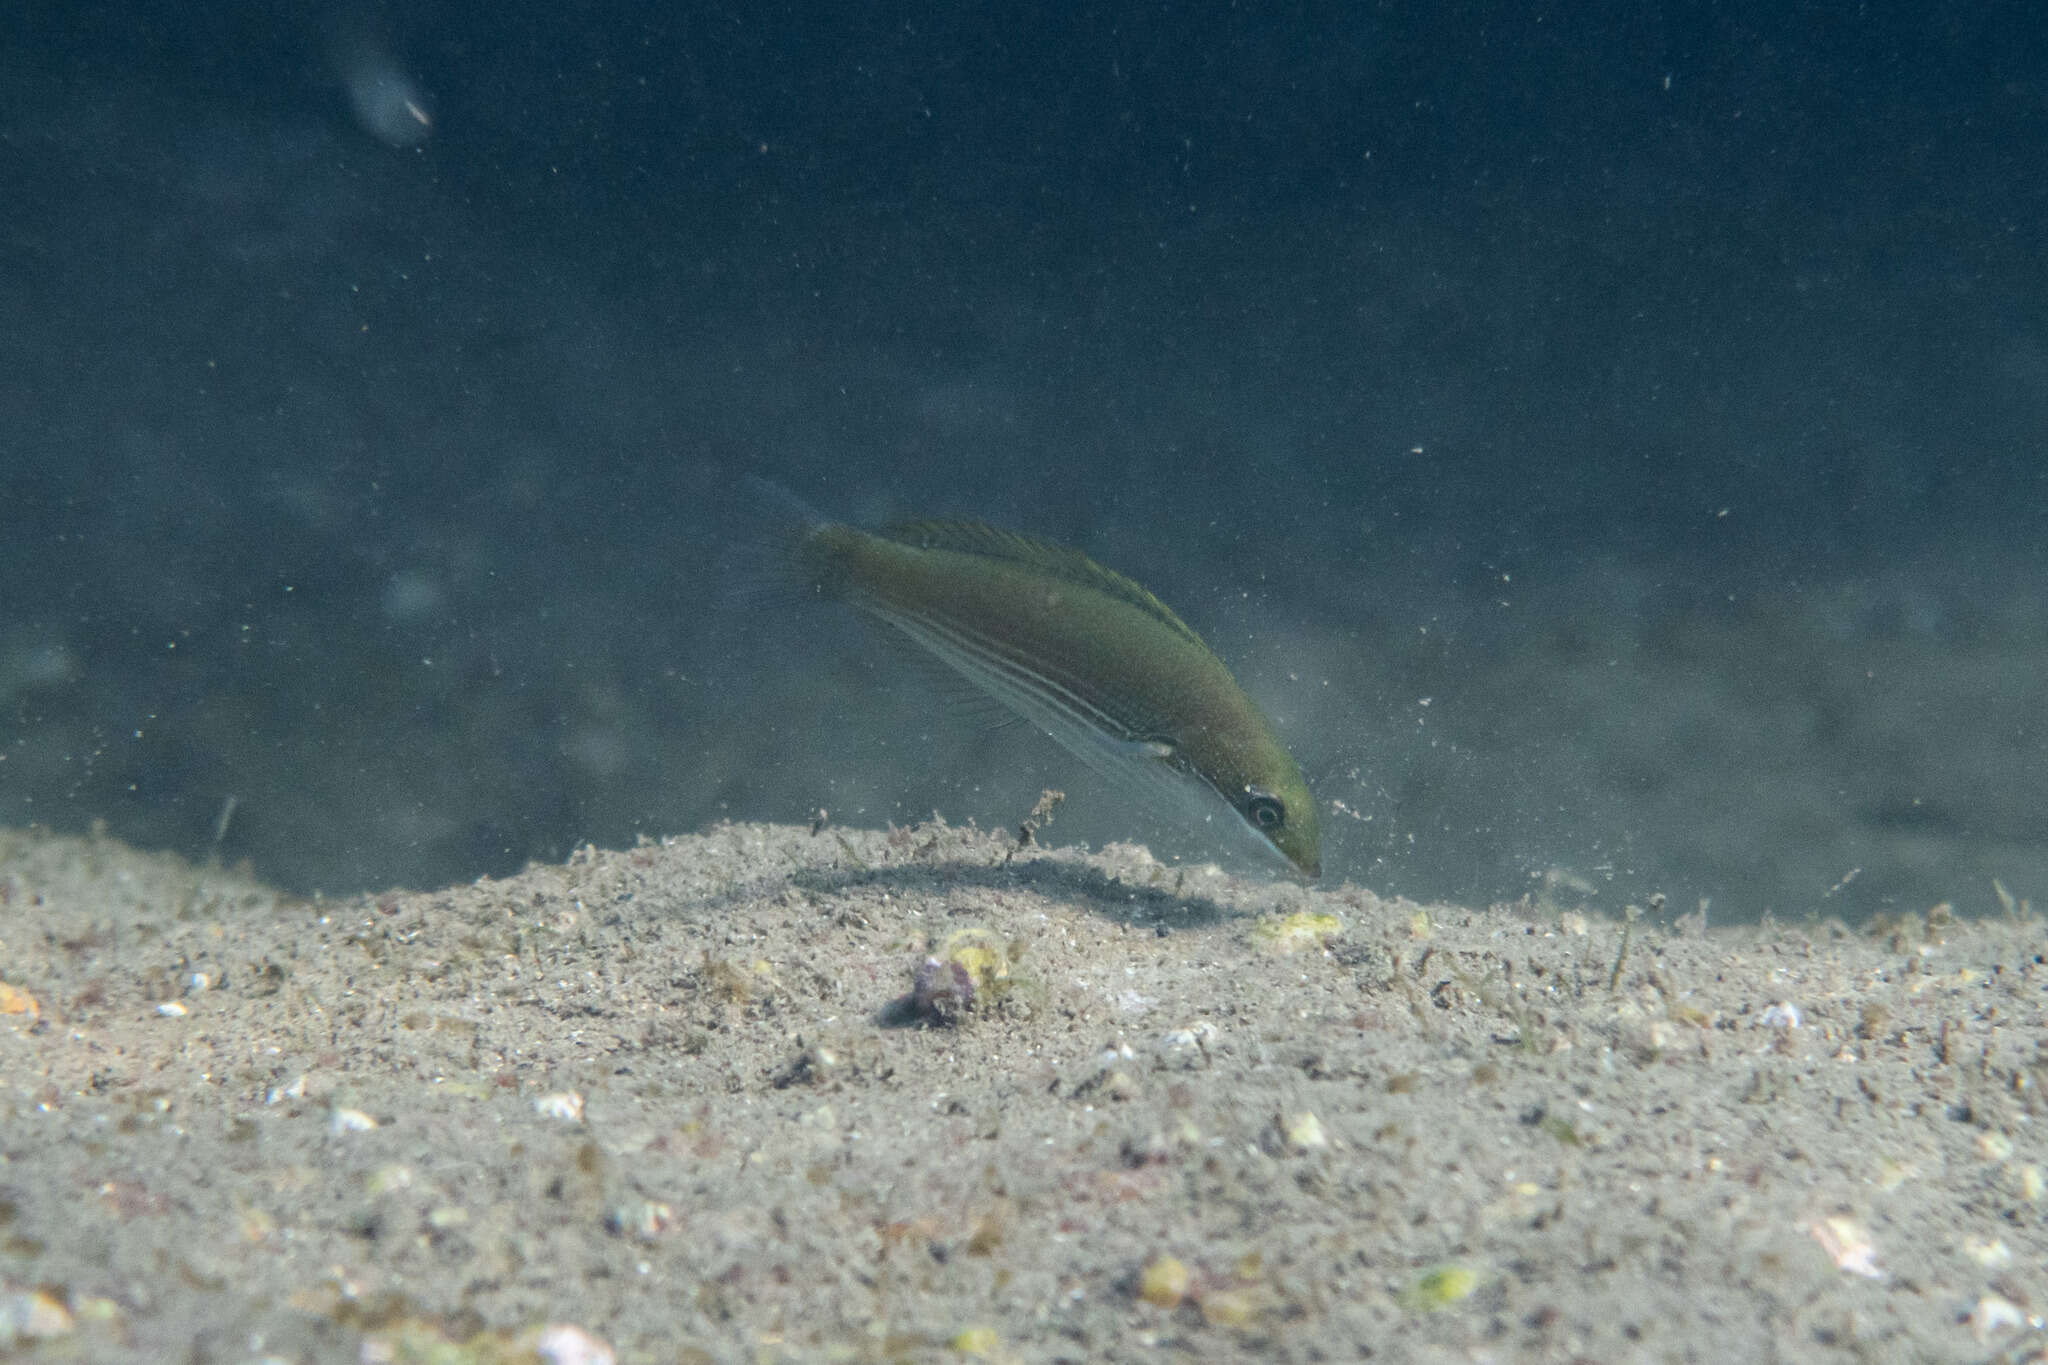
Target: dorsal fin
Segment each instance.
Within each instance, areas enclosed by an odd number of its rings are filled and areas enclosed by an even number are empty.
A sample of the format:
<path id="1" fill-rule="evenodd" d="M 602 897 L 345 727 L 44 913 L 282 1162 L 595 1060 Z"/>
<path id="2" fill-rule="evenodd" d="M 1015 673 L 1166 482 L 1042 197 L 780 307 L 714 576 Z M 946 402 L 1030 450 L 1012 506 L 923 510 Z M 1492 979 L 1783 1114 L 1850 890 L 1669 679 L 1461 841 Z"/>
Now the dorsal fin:
<path id="1" fill-rule="evenodd" d="M 878 533 L 886 539 L 917 548 L 938 549 L 988 557 L 1041 573 L 1066 582 L 1099 592 L 1128 604 L 1196 644 L 1201 644 L 1200 637 L 1150 591 L 1123 575 L 1100 565 L 1077 550 L 978 522 L 922 520 L 892 523 Z"/>

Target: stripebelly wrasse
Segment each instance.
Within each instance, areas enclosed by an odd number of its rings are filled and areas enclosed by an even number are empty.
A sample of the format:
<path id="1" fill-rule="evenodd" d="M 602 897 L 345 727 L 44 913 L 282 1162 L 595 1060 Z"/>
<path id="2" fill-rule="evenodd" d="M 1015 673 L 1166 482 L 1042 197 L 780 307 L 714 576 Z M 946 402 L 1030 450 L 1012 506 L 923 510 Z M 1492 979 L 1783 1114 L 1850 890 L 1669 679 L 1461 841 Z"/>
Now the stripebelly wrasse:
<path id="1" fill-rule="evenodd" d="M 892 628 L 1114 781 L 1134 785 L 1150 803 L 1195 816 L 1309 879 L 1321 872 L 1318 810 L 1297 764 L 1260 710 L 1196 633 L 1148 590 L 1075 550 L 974 522 L 905 521 L 871 532 L 820 518 L 779 487 L 750 479 L 755 500 L 775 508 L 781 529 L 770 547 L 772 571 L 806 597 L 840 602 Z"/>

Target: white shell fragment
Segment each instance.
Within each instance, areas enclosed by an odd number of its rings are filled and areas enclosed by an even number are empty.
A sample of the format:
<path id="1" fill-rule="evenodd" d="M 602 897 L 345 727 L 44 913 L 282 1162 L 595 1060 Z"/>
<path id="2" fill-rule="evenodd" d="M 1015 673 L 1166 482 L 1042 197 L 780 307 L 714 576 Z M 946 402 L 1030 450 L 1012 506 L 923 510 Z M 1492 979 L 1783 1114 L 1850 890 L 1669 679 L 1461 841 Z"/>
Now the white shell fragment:
<path id="1" fill-rule="evenodd" d="M 1188 1026 L 1171 1030 L 1163 1036 L 1162 1043 L 1164 1050 L 1170 1054 L 1179 1053 L 1197 1053 L 1205 1058 L 1220 1036 L 1220 1031 L 1214 1024 L 1204 1020 L 1199 1020 Z"/>
<path id="2" fill-rule="evenodd" d="M 1875 1280 L 1886 1279 L 1886 1273 L 1877 1265 L 1875 1244 L 1869 1232 L 1856 1220 L 1845 1215 L 1837 1215 L 1815 1222 L 1804 1229 L 1819 1244 L 1840 1270 Z"/>
<path id="3" fill-rule="evenodd" d="M 13 1290 L 0 1283 L 0 1349 L 9 1349 L 21 1345 L 68 1335 L 74 1328 L 72 1315 L 62 1302 L 46 1289 Z"/>
<path id="4" fill-rule="evenodd" d="M 614 1206 L 606 1215 L 605 1223 L 608 1231 L 647 1242 L 657 1241 L 676 1224 L 674 1209 L 668 1203 L 640 1198 L 632 1198 Z"/>
<path id="5" fill-rule="evenodd" d="M 1327 1150 L 1331 1144 L 1326 1132 L 1317 1115 L 1310 1110 L 1280 1116 L 1276 1122 L 1283 1150 L 1292 1155 L 1303 1155 L 1317 1151 Z"/>
<path id="6" fill-rule="evenodd" d="M 1802 1023 L 1801 1013 L 1795 1005 L 1789 1002 L 1779 1002 L 1764 1010 L 1758 1018 L 1760 1026 L 1785 1029 L 1798 1029 Z"/>
<path id="7" fill-rule="evenodd" d="M 568 1091 L 550 1093 L 537 1098 L 534 1102 L 535 1111 L 543 1117 L 572 1122 L 581 1122 L 584 1114 L 584 1100 L 580 1093 Z"/>
<path id="8" fill-rule="evenodd" d="M 577 1326 L 564 1324 L 550 1324 L 540 1330 L 533 1343 L 533 1352 L 549 1365 L 614 1365 L 615 1353 L 609 1344 Z"/>
<path id="9" fill-rule="evenodd" d="M 329 1125 L 330 1133 L 337 1136 L 374 1130 L 379 1126 L 376 1118 L 361 1110 L 350 1108 L 336 1108 L 330 1112 Z"/>

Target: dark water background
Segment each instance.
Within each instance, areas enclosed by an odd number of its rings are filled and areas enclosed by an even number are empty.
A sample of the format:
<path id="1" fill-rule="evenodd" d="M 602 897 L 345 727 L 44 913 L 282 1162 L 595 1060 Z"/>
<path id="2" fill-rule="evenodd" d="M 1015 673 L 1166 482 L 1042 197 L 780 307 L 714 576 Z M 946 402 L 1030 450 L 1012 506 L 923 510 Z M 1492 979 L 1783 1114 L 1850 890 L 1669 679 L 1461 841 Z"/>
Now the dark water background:
<path id="1" fill-rule="evenodd" d="M 237 860 L 294 889 L 440 884 L 729 817 L 1015 821 L 1048 784 L 1073 795 L 1052 834 L 1159 837 L 1046 741 L 945 719 L 917 674 L 840 623 L 721 616 L 716 571 L 736 476 L 759 470 L 838 515 L 971 514 L 1070 541 L 1148 583 L 1206 633 L 1277 719 L 1327 802 L 1332 874 L 1422 896 L 1712 899 L 1716 917 L 1995 907 L 1989 881 L 2048 898 L 2043 528 L 2048 506 L 2048 45 L 2034 7 L 1323 5 L 476 6 L 428 3 L 384 10 L 249 4 L 11 7 L 0 30 L 0 818 Z"/>

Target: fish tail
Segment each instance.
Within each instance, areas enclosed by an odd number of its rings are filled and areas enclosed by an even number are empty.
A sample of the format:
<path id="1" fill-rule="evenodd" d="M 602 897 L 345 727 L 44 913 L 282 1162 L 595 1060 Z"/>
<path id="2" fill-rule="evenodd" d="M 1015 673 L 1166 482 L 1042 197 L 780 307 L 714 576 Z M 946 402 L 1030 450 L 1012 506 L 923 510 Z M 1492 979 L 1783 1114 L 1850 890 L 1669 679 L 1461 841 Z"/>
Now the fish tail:
<path id="1" fill-rule="evenodd" d="M 806 548 L 830 522 L 791 491 L 763 477 L 748 474 L 738 482 L 732 523 L 737 533 L 719 557 L 720 602 L 729 611 L 757 611 L 815 599 L 826 594 Z"/>
<path id="2" fill-rule="evenodd" d="M 759 475 L 747 474 L 739 480 L 738 490 L 747 510 L 764 525 L 778 525 L 807 534 L 827 524 L 827 519 L 785 486 Z"/>

